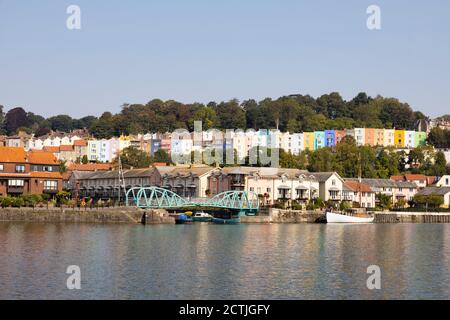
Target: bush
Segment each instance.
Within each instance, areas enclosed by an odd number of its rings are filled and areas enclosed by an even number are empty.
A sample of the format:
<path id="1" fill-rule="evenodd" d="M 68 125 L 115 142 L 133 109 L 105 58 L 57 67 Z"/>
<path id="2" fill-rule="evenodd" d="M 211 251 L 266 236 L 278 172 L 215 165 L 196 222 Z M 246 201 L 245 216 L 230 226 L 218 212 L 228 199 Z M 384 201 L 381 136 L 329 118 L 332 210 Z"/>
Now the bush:
<path id="1" fill-rule="evenodd" d="M 11 206 L 13 202 L 13 201 L 12 197 L 8 196 L 2 196 L 4 197 L 0 197 L 0 204 L 2 208 L 6 208 Z"/>
<path id="2" fill-rule="evenodd" d="M 12 201 L 11 206 L 14 207 L 19 208 L 24 206 L 25 204 L 25 202 L 23 198 L 21 197 L 12 197 Z"/>
<path id="3" fill-rule="evenodd" d="M 28 195 L 22 195 L 21 198 L 22 198 L 24 202 L 24 206 L 30 207 L 34 207 L 33 208 L 37 205 L 42 202 L 42 196 L 38 194 L 30 194 Z"/>
<path id="4" fill-rule="evenodd" d="M 56 194 L 56 205 L 59 206 L 65 204 L 67 204 L 70 198 L 71 194 L 69 192 L 63 191 L 61 191 Z"/>

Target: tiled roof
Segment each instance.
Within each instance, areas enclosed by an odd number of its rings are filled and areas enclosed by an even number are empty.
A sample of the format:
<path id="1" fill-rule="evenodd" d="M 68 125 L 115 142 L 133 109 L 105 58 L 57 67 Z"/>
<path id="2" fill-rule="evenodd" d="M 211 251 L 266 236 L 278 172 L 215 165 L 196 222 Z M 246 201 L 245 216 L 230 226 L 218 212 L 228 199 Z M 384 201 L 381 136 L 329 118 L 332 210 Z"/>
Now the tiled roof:
<path id="1" fill-rule="evenodd" d="M 24 149 L 23 148 L 11 147 L 0 147 L 0 162 L 3 163 L 26 163 L 26 153 Z"/>
<path id="2" fill-rule="evenodd" d="M 57 165 L 58 163 L 57 159 L 54 155 L 54 154 L 50 152 L 40 151 L 32 151 L 28 152 L 28 162 L 32 164 L 40 164 Z"/>
<path id="3" fill-rule="evenodd" d="M 44 146 L 42 150 L 46 152 L 57 153 L 60 151 L 60 148 L 55 146 Z"/>
<path id="4" fill-rule="evenodd" d="M 74 150 L 74 147 L 71 145 L 61 145 L 59 149 L 59 151 L 69 151 L 69 152 Z"/>
<path id="5" fill-rule="evenodd" d="M 74 171 L 106 171 L 111 169 L 112 167 L 111 163 L 96 163 L 80 164 L 76 164 L 74 163 L 70 165 L 68 169 Z"/>
<path id="6" fill-rule="evenodd" d="M 88 144 L 86 140 L 75 140 L 74 142 L 74 146 L 87 146 Z"/>
<path id="7" fill-rule="evenodd" d="M 30 172 L 30 177 L 39 178 L 49 178 L 58 179 L 62 179 L 62 174 L 59 172 Z"/>
<path id="8" fill-rule="evenodd" d="M 369 185 L 362 183 L 357 182 L 359 181 L 345 181 L 345 186 L 349 189 L 356 192 L 373 192 Z"/>
<path id="9" fill-rule="evenodd" d="M 414 181 L 421 180 L 425 181 L 427 180 L 427 176 L 422 174 L 406 174 L 405 177 L 407 181 Z"/>
<path id="10" fill-rule="evenodd" d="M 433 195 L 431 194 L 440 195 L 445 195 L 449 193 L 450 193 L 450 187 L 427 187 L 418 192 L 418 195 Z"/>

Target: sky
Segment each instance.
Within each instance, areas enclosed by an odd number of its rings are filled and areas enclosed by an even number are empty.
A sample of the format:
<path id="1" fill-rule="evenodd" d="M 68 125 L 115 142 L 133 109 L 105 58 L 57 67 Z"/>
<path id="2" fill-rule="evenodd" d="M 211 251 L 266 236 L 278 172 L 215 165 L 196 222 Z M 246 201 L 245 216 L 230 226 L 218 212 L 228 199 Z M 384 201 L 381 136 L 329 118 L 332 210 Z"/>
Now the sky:
<path id="1" fill-rule="evenodd" d="M 298 93 L 316 96 L 336 91 L 349 100 L 362 90 L 372 96 L 380 95 L 395 97 L 430 116 L 450 113 L 447 95 L 450 85 L 450 0 L 417 1 L 313 0 L 308 1 L 228 0 L 151 1 L 133 0 L 0 0 L 0 102 L 7 110 L 17 106 L 44 116 L 67 114 L 76 117 L 99 115 L 105 111 L 119 112 L 123 103 L 145 103 L 155 98 L 176 100 L 186 103 L 230 100 L 260 99 Z M 69 30 L 66 26 L 68 5 L 78 5 L 81 10 L 81 30 Z M 374 4 L 381 8 L 381 30 L 368 30 L 366 23 L 368 18 L 367 7 Z"/>

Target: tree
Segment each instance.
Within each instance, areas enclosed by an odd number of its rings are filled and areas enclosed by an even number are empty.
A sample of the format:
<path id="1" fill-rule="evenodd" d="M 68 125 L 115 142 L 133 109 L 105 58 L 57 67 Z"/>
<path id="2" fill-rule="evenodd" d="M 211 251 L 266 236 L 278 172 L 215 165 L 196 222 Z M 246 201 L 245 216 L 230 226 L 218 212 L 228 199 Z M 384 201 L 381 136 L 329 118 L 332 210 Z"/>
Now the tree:
<path id="1" fill-rule="evenodd" d="M 153 164 L 154 163 L 164 163 L 169 164 L 171 163 L 171 159 L 169 154 L 164 150 L 162 149 L 158 149 L 154 154 L 151 160 Z"/>
<path id="2" fill-rule="evenodd" d="M 428 136 L 428 142 L 432 145 L 437 148 L 450 148 L 450 130 L 444 130 L 438 127 L 432 128 Z"/>
<path id="3" fill-rule="evenodd" d="M 48 121 L 50 124 L 51 129 L 56 131 L 69 132 L 74 129 L 73 128 L 73 120 L 70 116 L 66 115 L 59 115 L 52 117 L 48 118 Z"/>
<path id="4" fill-rule="evenodd" d="M 219 124 L 221 129 L 246 129 L 246 123 L 245 112 L 243 108 L 239 105 L 238 100 L 234 99 L 227 102 L 221 102 L 215 109 L 218 118 Z"/>
<path id="5" fill-rule="evenodd" d="M 377 193 L 376 195 L 376 199 L 378 200 L 377 208 L 378 207 L 383 210 L 388 210 L 391 208 L 392 202 L 391 196 L 381 193 Z"/>
<path id="6" fill-rule="evenodd" d="M 82 164 L 88 164 L 89 162 L 87 155 L 83 155 L 81 161 Z"/>
<path id="7" fill-rule="evenodd" d="M 120 157 L 123 168 L 127 169 L 136 168 L 145 168 L 150 166 L 152 162 L 151 158 L 148 154 L 143 151 L 133 147 L 124 148 L 120 154 Z M 113 167 L 118 167 L 118 157 L 116 157 L 113 162 Z"/>
<path id="8" fill-rule="evenodd" d="M 28 123 L 27 119 L 27 115 L 24 109 L 19 107 L 18 108 L 14 108 L 10 110 L 6 113 L 5 120 L 5 125 L 6 133 L 9 135 L 16 133 L 17 129 L 21 127 L 26 127 Z"/>
<path id="9" fill-rule="evenodd" d="M 2 135 L 6 133 L 5 123 L 5 119 L 4 106 L 2 105 L 0 105 L 0 135 Z"/>

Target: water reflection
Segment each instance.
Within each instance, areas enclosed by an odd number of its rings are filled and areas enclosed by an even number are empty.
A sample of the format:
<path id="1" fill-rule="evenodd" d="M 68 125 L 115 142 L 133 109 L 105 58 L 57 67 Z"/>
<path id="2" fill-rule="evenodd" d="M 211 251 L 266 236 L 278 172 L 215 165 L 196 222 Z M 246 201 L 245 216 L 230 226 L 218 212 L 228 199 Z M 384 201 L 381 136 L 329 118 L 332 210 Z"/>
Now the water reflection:
<path id="1" fill-rule="evenodd" d="M 252 225 L 220 226 L 203 224 L 172 226 L 165 225 L 149 226 L 118 225 L 0 223 L 0 298 L 17 299 L 258 299 L 417 299 L 448 298 L 450 290 L 450 225 L 316 225 L 310 224 L 288 225 Z M 82 271 L 82 291 L 70 291 L 65 288 L 67 265 L 79 265 Z M 368 265 L 379 265 L 382 272 L 382 290 L 370 291 L 366 287 Z"/>

